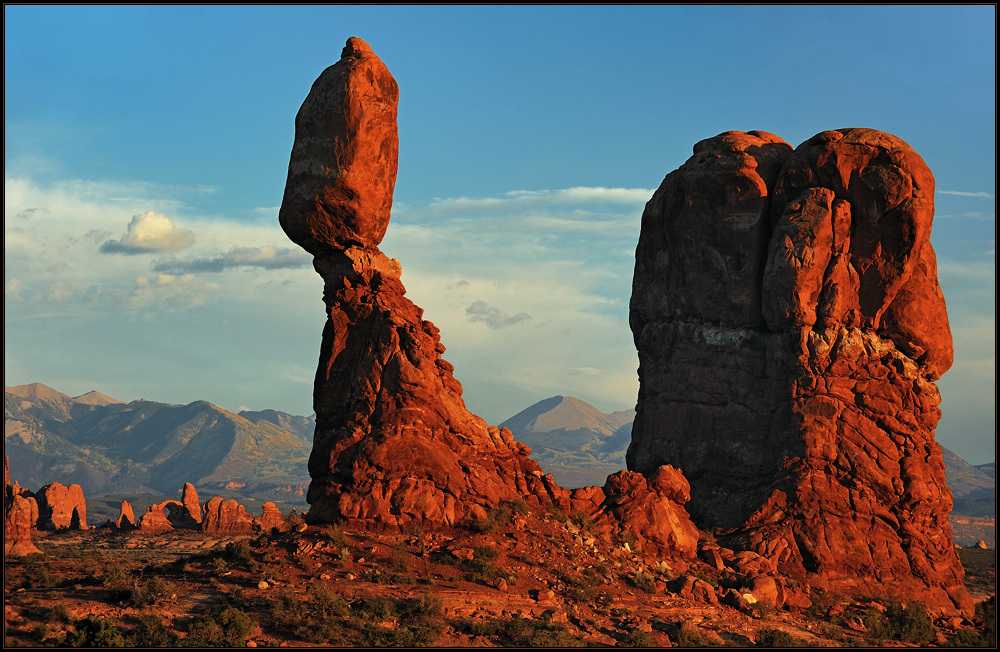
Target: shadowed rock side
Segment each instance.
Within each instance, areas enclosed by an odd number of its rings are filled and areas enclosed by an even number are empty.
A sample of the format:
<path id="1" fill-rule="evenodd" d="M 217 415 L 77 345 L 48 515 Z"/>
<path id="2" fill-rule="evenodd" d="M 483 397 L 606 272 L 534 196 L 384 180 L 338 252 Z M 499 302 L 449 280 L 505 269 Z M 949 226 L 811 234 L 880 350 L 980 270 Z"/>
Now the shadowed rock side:
<path id="1" fill-rule="evenodd" d="M 895 593 L 924 600 L 938 610 L 972 612 L 947 520 L 951 505 L 940 446 L 933 441 L 940 397 L 934 382 L 952 363 L 952 342 L 929 236 L 932 222 L 934 179 L 921 158 L 901 139 L 870 129 L 846 129 L 821 133 L 792 151 L 783 141 L 763 132 L 729 132 L 697 144 L 693 158 L 666 178 L 645 208 L 637 251 L 630 320 L 640 360 L 640 393 L 627 466 L 648 475 L 665 463 L 681 468 L 692 486 L 688 510 L 700 526 L 718 528 L 731 541 L 759 553 L 810 582 L 865 593 Z"/>

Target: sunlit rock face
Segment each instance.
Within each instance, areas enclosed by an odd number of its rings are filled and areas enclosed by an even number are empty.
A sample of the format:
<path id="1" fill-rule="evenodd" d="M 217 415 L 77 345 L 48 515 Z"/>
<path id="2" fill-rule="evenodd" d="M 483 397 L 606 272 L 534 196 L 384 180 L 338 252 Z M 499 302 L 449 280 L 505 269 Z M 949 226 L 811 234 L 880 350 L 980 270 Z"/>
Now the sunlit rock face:
<path id="1" fill-rule="evenodd" d="M 680 468 L 692 485 L 688 509 L 698 526 L 716 528 L 733 543 L 769 557 L 789 573 L 817 584 L 865 593 L 894 593 L 919 598 L 938 610 L 970 612 L 972 607 L 946 519 L 952 505 L 940 447 L 933 439 L 941 399 L 934 382 L 952 364 L 952 341 L 930 240 L 935 180 L 921 158 L 902 139 L 870 129 L 844 129 L 821 133 L 794 149 L 771 134 L 729 132 L 697 144 L 690 160 L 667 176 L 645 208 L 637 251 L 630 321 L 640 360 L 640 393 L 627 466 L 648 476 L 665 463 Z"/>
<path id="2" fill-rule="evenodd" d="M 529 456 L 530 449 L 514 441 L 510 431 L 491 426 L 465 409 L 461 388 L 443 354 L 438 328 L 422 318 L 422 311 L 405 297 L 399 263 L 377 249 L 388 225 L 397 163 L 396 109 L 398 86 L 386 68 L 365 42 L 351 37 L 339 62 L 322 73 L 297 115 L 295 139 L 279 221 L 290 238 L 314 255 L 314 267 L 323 279 L 327 315 L 314 390 L 314 407 L 317 417 L 313 448 L 309 462 L 308 521 L 315 523 L 350 517 L 397 525 L 413 522 L 453 523 L 483 512 L 483 507 L 520 496 L 547 500 L 567 497 Z"/>

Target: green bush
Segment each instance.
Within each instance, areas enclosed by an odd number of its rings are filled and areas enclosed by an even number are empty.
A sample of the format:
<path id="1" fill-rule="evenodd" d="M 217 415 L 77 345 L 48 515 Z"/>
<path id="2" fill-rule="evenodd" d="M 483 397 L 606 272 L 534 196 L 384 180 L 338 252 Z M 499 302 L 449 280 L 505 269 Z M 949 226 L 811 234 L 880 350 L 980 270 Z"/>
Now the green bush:
<path id="1" fill-rule="evenodd" d="M 255 623 L 250 616 L 236 606 L 230 605 L 224 606 L 218 605 L 191 620 L 188 627 L 188 636 L 180 642 L 183 647 L 245 647 L 246 639 L 255 627 Z"/>
<path id="2" fill-rule="evenodd" d="M 796 647 L 796 640 L 788 633 L 780 629 L 766 628 L 762 628 L 755 634 L 755 643 L 757 647 L 772 648 L 785 648 Z"/>
<path id="3" fill-rule="evenodd" d="M 885 614 L 874 608 L 868 608 L 862 618 L 863 622 L 868 629 L 868 636 L 877 640 L 895 640 L 916 644 L 928 642 L 933 638 L 935 630 L 923 604 L 918 602 L 913 602 L 905 606 L 894 603 L 887 606 Z"/>
<path id="4" fill-rule="evenodd" d="M 144 582 L 135 581 L 134 586 L 128 599 L 133 604 L 137 606 L 154 606 L 172 599 L 175 595 L 177 591 L 177 586 L 158 577 L 154 577 Z"/>
<path id="5" fill-rule="evenodd" d="M 177 635 L 165 626 L 160 616 L 152 613 L 139 615 L 135 626 L 129 633 L 127 637 L 128 644 L 133 647 L 142 648 L 165 647 L 175 647 L 179 640 Z"/>
<path id="6" fill-rule="evenodd" d="M 637 571 L 632 578 L 630 578 L 632 584 L 637 588 L 647 593 L 651 594 L 656 592 L 656 583 L 653 577 L 650 575 L 641 571 Z"/>
<path id="7" fill-rule="evenodd" d="M 113 647 L 126 647 L 125 638 L 114 624 L 108 620 L 87 615 L 86 619 L 75 622 L 73 631 L 67 633 L 63 643 L 69 647 L 84 647 L 88 648 Z"/>

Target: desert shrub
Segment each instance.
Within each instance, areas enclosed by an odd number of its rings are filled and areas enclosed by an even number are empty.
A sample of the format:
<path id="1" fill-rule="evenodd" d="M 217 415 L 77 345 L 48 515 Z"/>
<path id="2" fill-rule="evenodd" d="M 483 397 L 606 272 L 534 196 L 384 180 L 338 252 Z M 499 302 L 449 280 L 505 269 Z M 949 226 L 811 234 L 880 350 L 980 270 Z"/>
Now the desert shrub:
<path id="1" fill-rule="evenodd" d="M 129 601 L 136 606 L 153 606 L 167 601 L 175 597 L 178 588 L 173 584 L 158 577 L 154 577 L 144 582 L 136 581 L 129 597 Z"/>
<path id="2" fill-rule="evenodd" d="M 245 647 L 246 639 L 255 627 L 255 623 L 250 616 L 241 609 L 232 605 L 217 605 L 192 619 L 188 625 L 188 636 L 180 641 L 183 647 Z"/>
<path id="3" fill-rule="evenodd" d="M 90 616 L 75 622 L 73 631 L 67 633 L 63 643 L 69 647 L 84 647 L 89 648 L 112 647 L 126 647 L 126 641 L 122 634 L 110 620 Z"/>
<path id="4" fill-rule="evenodd" d="M 935 630 L 923 604 L 915 601 L 905 606 L 894 603 L 887 606 L 885 614 L 874 608 L 868 609 L 863 616 L 863 621 L 868 630 L 868 636 L 879 641 L 888 639 L 917 644 L 928 642 L 933 638 Z"/>
<path id="5" fill-rule="evenodd" d="M 36 588 L 46 588 L 54 586 L 56 582 L 48 573 L 48 565 L 43 553 L 34 553 L 23 557 L 22 562 L 24 573 L 22 581 L 22 586 L 27 589 Z"/>
<path id="6" fill-rule="evenodd" d="M 533 620 L 516 616 L 507 622 L 503 632 L 500 637 L 503 644 L 515 647 L 579 647 L 584 645 L 583 641 L 571 634 L 565 624 L 542 620 Z"/>
<path id="7" fill-rule="evenodd" d="M 69 623 L 73 620 L 67 606 L 60 603 L 48 608 L 47 619 L 51 621 L 65 623 Z"/>
<path id="8" fill-rule="evenodd" d="M 31 634 L 34 639 L 41 642 L 49 636 L 51 632 L 50 628 L 47 624 L 43 623 L 38 623 L 32 630 Z"/>
<path id="9" fill-rule="evenodd" d="M 557 504 L 549 501 L 546 506 L 547 511 L 557 520 L 562 523 L 566 523 L 569 519 L 569 517 L 565 511 Z"/>
<path id="10" fill-rule="evenodd" d="M 367 622 L 381 623 L 396 615 L 395 603 L 387 597 L 371 596 L 372 597 L 363 598 L 351 604 L 351 610 L 357 617 Z"/>
<path id="11" fill-rule="evenodd" d="M 175 647 L 179 640 L 177 634 L 166 627 L 160 616 L 152 613 L 147 613 L 139 616 L 136 621 L 136 625 L 129 632 L 127 638 L 128 645 L 137 648 L 168 647 Z"/>
<path id="12" fill-rule="evenodd" d="M 507 580 L 509 575 L 497 568 L 495 561 L 498 557 L 498 553 L 496 549 L 490 546 L 477 546 L 473 548 L 473 559 L 469 560 L 463 560 L 462 565 L 468 572 L 470 581 L 486 583 L 488 584 L 498 577 L 502 577 Z"/>
<path id="13" fill-rule="evenodd" d="M 308 612 L 308 608 L 305 602 L 299 599 L 291 588 L 285 587 L 275 593 L 270 605 L 271 616 L 278 626 L 286 626 L 296 623 L 305 618 Z"/>
<path id="14" fill-rule="evenodd" d="M 645 648 L 652 647 L 659 647 L 659 643 L 651 633 L 636 629 L 629 632 L 626 636 L 624 642 L 625 646 L 630 647 L 641 647 Z"/>
<path id="15" fill-rule="evenodd" d="M 328 586 L 322 582 L 315 581 L 311 583 L 307 591 L 307 595 L 310 603 L 309 609 L 311 613 L 317 616 L 328 617 L 336 616 L 345 617 L 350 616 L 350 604 L 337 594 L 330 590 Z"/>
<path id="16" fill-rule="evenodd" d="M 405 550 L 401 550 L 397 548 L 392 551 L 388 566 L 388 568 L 391 572 L 400 573 L 406 573 L 410 571 L 409 557 Z"/>
<path id="17" fill-rule="evenodd" d="M 774 648 L 788 648 L 796 646 L 796 641 L 790 634 L 780 629 L 768 628 L 760 628 L 755 635 L 755 643 L 757 647 Z"/>
<path id="18" fill-rule="evenodd" d="M 331 546 L 337 549 L 348 547 L 349 543 L 346 535 L 342 529 L 334 525 L 326 525 L 322 528 L 321 533 Z"/>
<path id="19" fill-rule="evenodd" d="M 720 643 L 716 640 L 708 636 L 695 625 L 686 621 L 681 623 L 676 634 L 676 645 L 679 647 L 719 647 Z"/>
<path id="20" fill-rule="evenodd" d="M 697 578 L 702 580 L 709 584 L 715 588 L 719 588 L 720 584 L 719 580 L 706 574 L 702 572 L 698 572 L 694 574 Z"/>
<path id="21" fill-rule="evenodd" d="M 559 578 L 562 584 L 561 590 L 565 597 L 570 600 L 576 602 L 594 602 L 597 594 L 596 587 L 604 583 L 603 577 L 594 569 L 590 568 L 581 574 L 575 575 L 563 572 L 559 574 Z"/>
<path id="22" fill-rule="evenodd" d="M 246 538 L 226 544 L 224 555 L 233 561 L 240 562 L 246 562 L 250 560 L 252 555 L 253 550 L 250 543 Z"/>
<path id="23" fill-rule="evenodd" d="M 647 593 L 656 593 L 656 583 L 653 577 L 650 575 L 641 571 L 637 571 L 630 579 L 631 583 L 637 588 Z"/>
<path id="24" fill-rule="evenodd" d="M 105 566 L 101 581 L 103 586 L 109 588 L 115 588 L 129 584 L 133 576 L 132 572 L 128 565 L 120 559 L 114 559 Z"/>
<path id="25" fill-rule="evenodd" d="M 584 512 L 576 511 L 571 514 L 570 518 L 573 523 L 582 530 L 592 531 L 595 525 L 593 519 Z"/>

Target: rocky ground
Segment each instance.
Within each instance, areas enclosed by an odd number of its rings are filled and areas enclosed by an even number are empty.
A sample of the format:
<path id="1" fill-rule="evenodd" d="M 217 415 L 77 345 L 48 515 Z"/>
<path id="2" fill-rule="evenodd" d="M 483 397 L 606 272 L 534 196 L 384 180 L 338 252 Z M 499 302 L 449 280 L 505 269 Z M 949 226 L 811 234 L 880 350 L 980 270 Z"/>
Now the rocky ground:
<path id="1" fill-rule="evenodd" d="M 978 608 L 976 623 L 957 619 L 932 621 L 917 606 L 902 607 L 888 596 L 877 602 L 857 602 L 813 591 L 810 609 L 769 607 L 764 594 L 756 604 L 745 598 L 735 607 L 719 602 L 723 594 L 750 593 L 746 577 L 696 560 L 666 562 L 620 541 L 592 537 L 585 519 L 509 501 L 489 512 L 487 519 L 461 527 L 428 531 L 412 528 L 404 532 L 359 529 L 351 522 L 338 526 L 307 526 L 300 521 L 290 523 L 291 531 L 252 538 L 212 537 L 190 530 L 158 535 L 125 534 L 101 529 L 43 534 L 34 540 L 44 554 L 4 560 L 5 646 L 105 645 L 226 647 L 297 646 L 752 646 L 756 644 L 822 646 L 981 644 L 995 640 L 995 597 L 986 628 Z M 969 587 L 978 603 L 995 592 L 995 551 L 963 550 Z"/>

